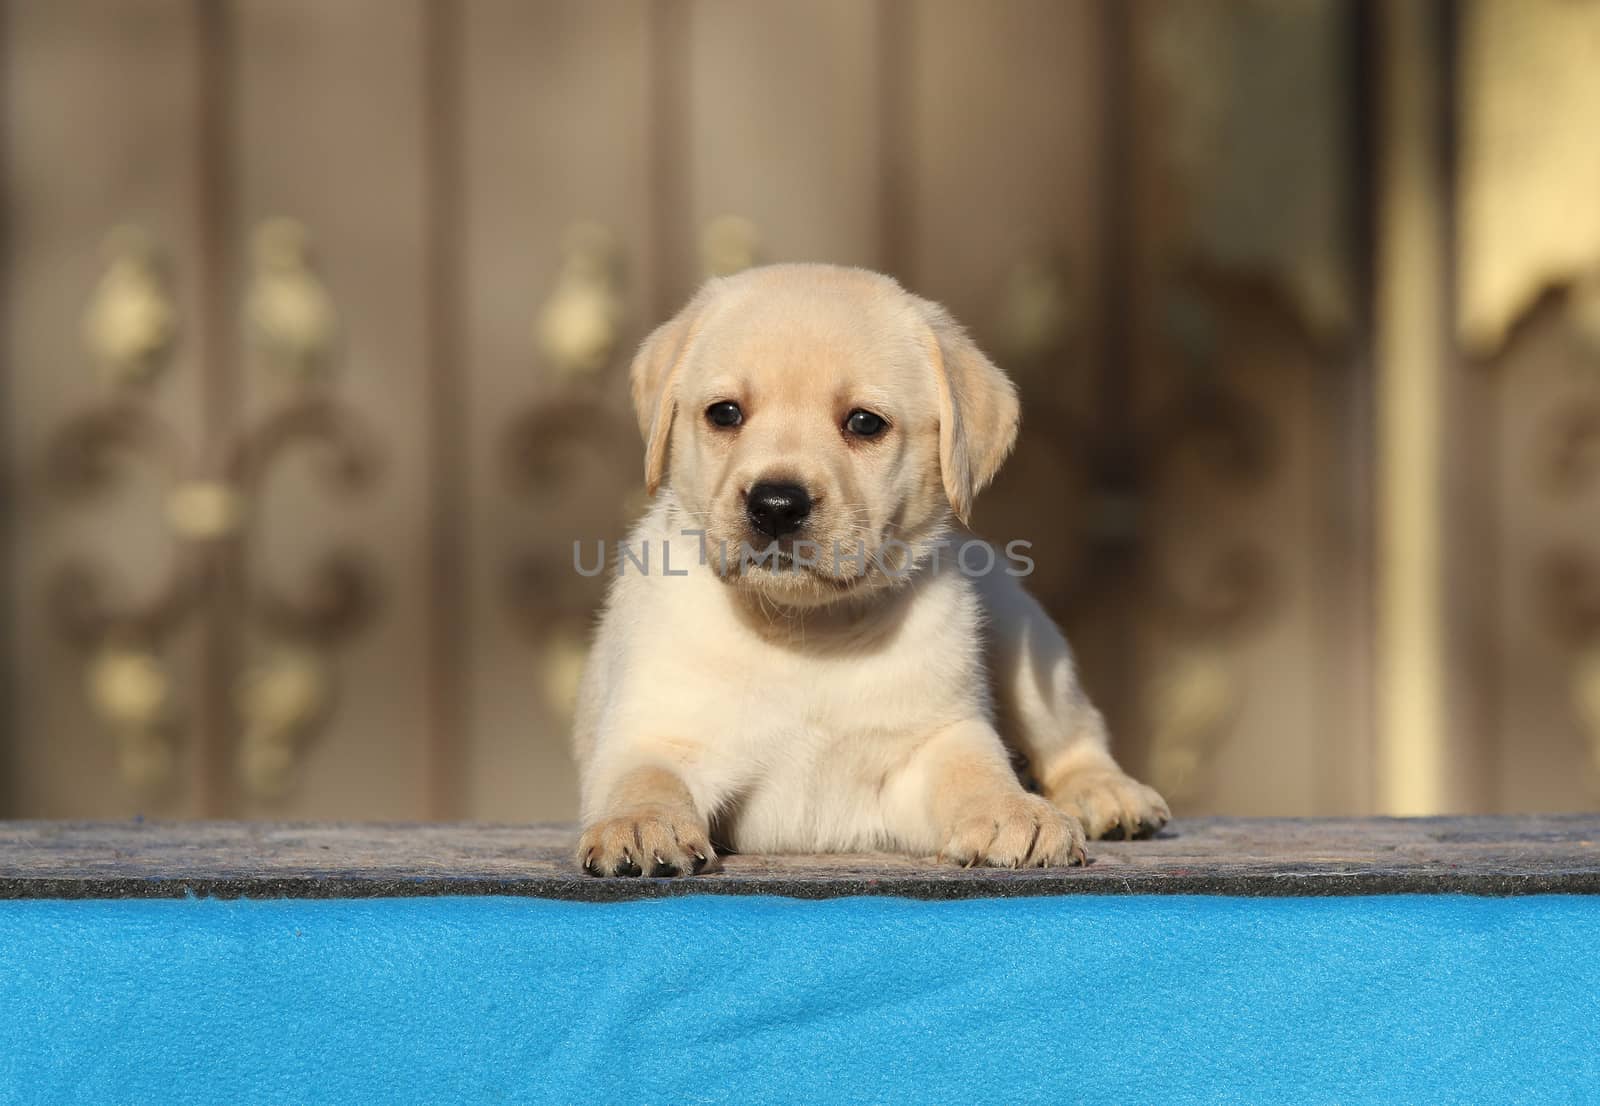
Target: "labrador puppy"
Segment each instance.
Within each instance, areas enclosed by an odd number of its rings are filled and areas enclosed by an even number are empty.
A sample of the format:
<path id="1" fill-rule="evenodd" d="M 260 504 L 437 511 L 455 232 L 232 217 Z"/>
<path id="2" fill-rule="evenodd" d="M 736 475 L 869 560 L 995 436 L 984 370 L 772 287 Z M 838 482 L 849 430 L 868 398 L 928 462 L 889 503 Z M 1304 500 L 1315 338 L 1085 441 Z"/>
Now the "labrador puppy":
<path id="1" fill-rule="evenodd" d="M 716 863 L 713 842 L 736 851 L 814 853 L 889 849 L 964 865 L 1047 867 L 1083 863 L 1085 836 L 1151 834 L 1170 818 L 1165 801 L 1114 763 L 1101 716 L 1081 690 L 1067 642 L 1018 580 L 1027 566 L 962 530 L 977 494 L 995 475 L 1019 432 L 1016 388 L 943 309 L 874 272 L 826 265 L 792 264 L 757 268 L 705 284 L 683 311 L 644 341 L 631 370 L 633 399 L 646 445 L 645 480 L 656 501 L 624 545 L 580 689 L 574 730 L 583 826 L 576 861 L 591 875 L 691 875 Z M 1025 790 L 1012 761 L 1023 763 L 1044 794 Z"/>

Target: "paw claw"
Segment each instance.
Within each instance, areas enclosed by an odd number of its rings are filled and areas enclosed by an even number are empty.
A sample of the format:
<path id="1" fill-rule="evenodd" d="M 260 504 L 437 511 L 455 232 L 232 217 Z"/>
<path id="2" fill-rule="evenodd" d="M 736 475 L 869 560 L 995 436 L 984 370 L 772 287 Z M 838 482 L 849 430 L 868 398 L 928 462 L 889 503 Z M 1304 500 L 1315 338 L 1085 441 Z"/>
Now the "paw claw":
<path id="1" fill-rule="evenodd" d="M 1114 769 L 1096 768 L 1071 774 L 1053 784 L 1049 792 L 1050 801 L 1080 820 L 1089 839 L 1131 840 L 1153 836 L 1170 820 L 1170 809 L 1157 791 Z"/>
<path id="2" fill-rule="evenodd" d="M 1083 839 L 1081 827 L 1071 818 L 1039 796 L 1024 793 L 999 800 L 994 809 L 986 809 L 957 821 L 941 854 L 940 859 L 968 868 L 980 865 L 999 868 L 1068 866 L 1075 851 L 1081 852 Z"/>
<path id="3" fill-rule="evenodd" d="M 577 854 L 580 867 L 592 876 L 638 877 L 647 873 L 651 878 L 669 878 L 699 873 L 714 866 L 715 852 L 704 842 L 706 830 L 691 813 L 652 808 L 638 812 L 602 819 L 586 827 L 581 837 Z"/>

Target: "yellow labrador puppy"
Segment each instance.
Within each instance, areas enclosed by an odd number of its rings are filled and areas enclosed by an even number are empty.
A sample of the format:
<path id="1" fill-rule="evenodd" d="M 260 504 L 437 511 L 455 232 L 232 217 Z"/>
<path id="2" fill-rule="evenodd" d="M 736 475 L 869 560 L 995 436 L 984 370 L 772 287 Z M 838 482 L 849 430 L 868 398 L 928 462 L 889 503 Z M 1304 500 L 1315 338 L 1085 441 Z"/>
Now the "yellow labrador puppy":
<path id="1" fill-rule="evenodd" d="M 1154 833 L 1171 815 L 1159 794 L 1125 775 L 1109 755 L 1102 717 L 1082 693 L 1067 642 L 1019 582 L 1029 563 L 976 540 L 958 526 L 1013 446 L 1020 416 L 1015 388 L 943 309 L 874 272 L 822 265 L 777 265 L 712 281 L 643 343 L 632 368 L 632 392 L 646 446 L 646 482 L 657 501 L 624 545 L 579 696 L 574 743 L 581 776 L 580 866 L 594 875 L 690 875 L 716 862 L 712 840 L 741 852 L 833 852 L 891 849 L 966 865 L 1053 866 L 1083 862 L 1085 835 Z M 1025 791 L 1010 757 L 1023 758 L 1045 795 Z"/>

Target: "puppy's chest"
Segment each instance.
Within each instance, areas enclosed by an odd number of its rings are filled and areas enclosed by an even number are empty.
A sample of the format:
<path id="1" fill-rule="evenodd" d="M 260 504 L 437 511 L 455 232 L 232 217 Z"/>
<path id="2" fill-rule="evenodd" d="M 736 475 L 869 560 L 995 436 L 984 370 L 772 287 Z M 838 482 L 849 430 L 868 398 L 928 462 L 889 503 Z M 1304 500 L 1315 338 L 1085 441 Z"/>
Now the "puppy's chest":
<path id="1" fill-rule="evenodd" d="M 975 705 L 964 674 L 937 671 L 927 660 L 893 655 L 825 665 L 789 666 L 775 679 L 785 686 L 774 696 L 747 689 L 742 722 L 720 736 L 717 746 L 735 798 L 717 827 L 727 841 L 745 851 L 831 851 L 878 847 L 895 836 L 888 827 L 894 820 L 885 789 L 910 770 L 931 738 L 956 718 L 970 716 Z"/>
<path id="2" fill-rule="evenodd" d="M 722 756 L 743 754 L 766 762 L 827 753 L 846 755 L 910 737 L 918 738 L 980 709 L 985 692 L 977 610 L 960 590 L 936 584 L 917 593 L 915 605 L 900 610 L 896 621 L 851 626 L 846 634 L 796 633 L 779 640 L 754 630 L 716 602 L 676 606 L 669 620 L 684 631 L 668 648 L 652 649 L 638 660 L 656 670 L 647 685 L 657 690 L 654 707 L 691 712 L 694 726 Z"/>
<path id="3" fill-rule="evenodd" d="M 946 653 L 930 657 L 922 650 L 898 648 L 864 655 L 821 657 L 777 649 L 747 655 L 745 663 L 727 674 L 721 693 L 730 709 L 723 716 L 732 724 L 730 738 L 760 756 L 771 752 L 769 746 L 780 745 L 779 759 L 797 755 L 849 757 L 853 754 L 875 756 L 878 747 L 921 736 L 971 713 L 982 687 L 970 658 Z"/>

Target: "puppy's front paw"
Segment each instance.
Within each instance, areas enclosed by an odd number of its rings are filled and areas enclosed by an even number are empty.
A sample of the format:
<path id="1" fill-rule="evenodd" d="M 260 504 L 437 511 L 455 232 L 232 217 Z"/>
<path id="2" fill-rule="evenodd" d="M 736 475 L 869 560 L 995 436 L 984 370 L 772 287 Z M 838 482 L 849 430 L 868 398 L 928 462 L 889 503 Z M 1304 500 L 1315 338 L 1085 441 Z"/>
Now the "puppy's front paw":
<path id="1" fill-rule="evenodd" d="M 1080 821 L 1090 838 L 1122 839 L 1154 836 L 1172 817 L 1165 799 L 1153 789 L 1114 769 L 1094 768 L 1066 776 L 1050 789 L 1049 798 L 1060 808 Z"/>
<path id="2" fill-rule="evenodd" d="M 717 859 L 705 827 L 691 814 L 658 809 L 648 809 L 601 819 L 587 826 L 581 835 L 577 853 L 578 864 L 590 875 L 671 877 L 697 874 L 715 868 Z"/>
<path id="3" fill-rule="evenodd" d="M 1013 868 L 1065 866 L 1085 863 L 1084 833 L 1077 821 L 1038 796 L 1025 793 L 1007 797 L 963 816 L 957 821 L 941 854 L 942 859 L 965 866 L 1009 867 Z"/>

